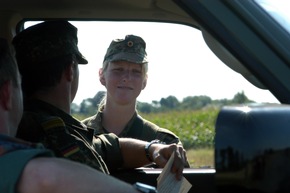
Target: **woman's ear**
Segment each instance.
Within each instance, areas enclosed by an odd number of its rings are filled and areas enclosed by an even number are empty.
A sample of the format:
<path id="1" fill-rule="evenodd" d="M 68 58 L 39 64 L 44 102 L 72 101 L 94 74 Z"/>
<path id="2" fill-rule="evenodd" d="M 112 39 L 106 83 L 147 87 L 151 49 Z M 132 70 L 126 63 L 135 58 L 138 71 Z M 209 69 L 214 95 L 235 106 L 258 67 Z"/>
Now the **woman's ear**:
<path id="1" fill-rule="evenodd" d="M 103 70 L 101 67 L 99 70 L 99 78 L 100 82 L 104 87 L 106 84 L 106 83 Z"/>
<path id="2" fill-rule="evenodd" d="M 4 83 L 0 89 L 0 104 L 4 110 L 8 110 L 12 108 L 12 89 L 13 85 L 12 80 L 9 80 Z"/>

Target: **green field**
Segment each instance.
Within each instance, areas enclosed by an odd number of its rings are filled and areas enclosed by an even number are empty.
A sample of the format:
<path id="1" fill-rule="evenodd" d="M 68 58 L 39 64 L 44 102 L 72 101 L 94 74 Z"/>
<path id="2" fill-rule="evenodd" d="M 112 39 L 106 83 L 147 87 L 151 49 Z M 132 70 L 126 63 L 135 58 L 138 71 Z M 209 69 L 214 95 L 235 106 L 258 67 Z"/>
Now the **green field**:
<path id="1" fill-rule="evenodd" d="M 216 119 L 219 109 L 212 108 L 208 109 L 187 111 L 173 111 L 162 113 L 141 114 L 142 117 L 162 127 L 170 130 L 179 136 L 184 146 L 187 151 L 187 156 L 192 168 L 193 167 L 196 168 L 203 167 L 207 167 L 214 168 L 214 136 L 215 134 L 214 127 Z"/>
<path id="2" fill-rule="evenodd" d="M 190 163 L 191 168 L 214 168 L 214 149 L 212 148 L 199 148 L 197 149 L 193 149 L 187 150 L 187 156 Z"/>
<path id="3" fill-rule="evenodd" d="M 214 134 L 215 136 L 214 127 L 216 119 L 219 109 L 211 108 L 209 109 L 197 110 L 187 111 L 189 110 L 177 111 L 171 111 L 163 113 L 159 113 L 141 114 L 142 117 L 156 124 L 161 127 L 166 128 L 170 130 L 180 137 L 183 144 L 186 149 L 199 148 L 209 147 L 212 148 L 214 144 Z"/>

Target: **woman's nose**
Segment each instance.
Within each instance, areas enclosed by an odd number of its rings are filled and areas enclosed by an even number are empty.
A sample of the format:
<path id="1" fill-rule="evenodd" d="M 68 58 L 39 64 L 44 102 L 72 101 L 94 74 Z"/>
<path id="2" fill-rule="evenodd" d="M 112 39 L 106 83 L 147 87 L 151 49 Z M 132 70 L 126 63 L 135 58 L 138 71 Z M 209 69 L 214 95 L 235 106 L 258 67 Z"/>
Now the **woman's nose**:
<path id="1" fill-rule="evenodd" d="M 123 75 L 122 79 L 123 77 L 123 81 L 130 80 L 131 79 L 131 75 L 129 70 L 125 70 L 123 74 Z"/>

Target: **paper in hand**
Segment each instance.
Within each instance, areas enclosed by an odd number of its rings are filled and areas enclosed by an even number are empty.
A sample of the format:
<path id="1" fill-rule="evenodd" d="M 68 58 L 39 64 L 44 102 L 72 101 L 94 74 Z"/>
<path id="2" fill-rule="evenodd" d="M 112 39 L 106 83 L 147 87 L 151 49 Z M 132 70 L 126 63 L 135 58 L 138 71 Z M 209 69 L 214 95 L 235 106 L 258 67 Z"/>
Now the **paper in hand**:
<path id="1" fill-rule="evenodd" d="M 163 169 L 160 175 L 158 176 L 157 181 L 157 189 L 159 193 L 187 193 L 190 189 L 192 186 L 185 177 L 182 177 L 182 179 L 180 181 L 176 179 L 175 174 L 171 173 L 171 169 L 174 159 L 174 153 L 173 153 L 168 161 L 166 165 Z"/>

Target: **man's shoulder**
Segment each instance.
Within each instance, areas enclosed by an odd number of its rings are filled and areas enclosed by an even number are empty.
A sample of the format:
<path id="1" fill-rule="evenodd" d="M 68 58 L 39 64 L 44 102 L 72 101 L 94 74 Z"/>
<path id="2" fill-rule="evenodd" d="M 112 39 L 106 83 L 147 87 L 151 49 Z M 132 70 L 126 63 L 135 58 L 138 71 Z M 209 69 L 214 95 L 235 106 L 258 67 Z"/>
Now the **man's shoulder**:
<path id="1" fill-rule="evenodd" d="M 38 140 L 34 140 L 34 137 L 32 136 L 38 136 L 39 132 L 39 128 L 41 127 L 40 123 L 37 121 L 37 117 L 36 113 L 26 112 L 24 112 L 21 120 L 19 124 L 17 132 L 16 137 L 26 140 L 34 142 L 38 142 Z"/>
<path id="2" fill-rule="evenodd" d="M 0 169 L 2 173 L 2 171 L 5 173 L 5 169 L 9 170 L 7 171 L 6 172 L 9 173 L 11 176 L 11 172 L 15 171 L 21 173 L 21 172 L 23 168 L 27 163 L 29 161 L 34 158 L 39 157 L 54 157 L 54 153 L 50 150 L 42 148 L 35 148 L 23 149 L 19 148 L 12 151 L 10 151 L 2 155 L 1 154 L 0 164 L 2 169 Z M 15 144 L 16 146 L 18 145 L 16 144 Z"/>
<path id="3" fill-rule="evenodd" d="M 15 155 L 22 154 L 36 154 L 34 153 L 41 154 L 45 154 L 49 155 L 52 153 L 46 149 L 45 149 L 43 145 L 39 143 L 32 143 L 18 138 L 6 136 L 4 135 L 0 135 L 0 147 L 1 151 L 0 152 L 0 156 L 2 156 L 8 154 L 15 153 Z"/>
<path id="4" fill-rule="evenodd" d="M 65 125 L 62 119 L 56 116 L 52 116 L 39 113 L 26 111 L 27 112 L 24 112 L 20 123 L 18 129 L 16 136 L 22 139 L 34 142 L 41 142 L 44 137 L 44 132 L 48 129 L 59 127 L 64 127 Z"/>

